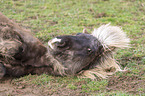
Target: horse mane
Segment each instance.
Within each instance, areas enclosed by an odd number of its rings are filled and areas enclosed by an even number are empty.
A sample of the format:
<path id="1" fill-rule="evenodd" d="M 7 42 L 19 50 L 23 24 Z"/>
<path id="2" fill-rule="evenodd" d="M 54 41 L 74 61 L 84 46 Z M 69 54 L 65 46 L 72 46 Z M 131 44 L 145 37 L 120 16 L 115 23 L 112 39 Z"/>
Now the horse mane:
<path id="1" fill-rule="evenodd" d="M 94 32 L 93 30 L 92 35 L 98 39 L 101 43 L 103 47 L 103 52 L 99 57 L 95 57 L 97 58 L 96 61 L 93 62 L 93 68 L 91 68 L 88 70 L 86 70 L 81 73 L 81 77 L 86 78 L 86 77 L 89 78 L 93 79 L 100 78 L 107 78 L 108 76 L 113 74 L 119 71 L 124 71 L 126 70 L 122 70 L 114 58 L 114 54 L 117 48 L 122 48 L 129 47 L 129 43 L 130 41 L 128 37 L 126 35 L 121 29 L 120 27 L 115 26 L 111 26 L 110 23 L 109 24 L 103 25 L 98 28 L 99 29 L 94 29 Z"/>

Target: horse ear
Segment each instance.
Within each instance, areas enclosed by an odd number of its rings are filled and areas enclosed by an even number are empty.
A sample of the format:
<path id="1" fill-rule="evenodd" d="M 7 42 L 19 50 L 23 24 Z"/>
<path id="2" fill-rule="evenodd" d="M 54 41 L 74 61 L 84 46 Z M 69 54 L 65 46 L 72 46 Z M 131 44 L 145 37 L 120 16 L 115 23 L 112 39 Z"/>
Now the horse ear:
<path id="1" fill-rule="evenodd" d="M 85 27 L 83 30 L 83 33 L 89 34 L 88 33 L 86 29 Z"/>

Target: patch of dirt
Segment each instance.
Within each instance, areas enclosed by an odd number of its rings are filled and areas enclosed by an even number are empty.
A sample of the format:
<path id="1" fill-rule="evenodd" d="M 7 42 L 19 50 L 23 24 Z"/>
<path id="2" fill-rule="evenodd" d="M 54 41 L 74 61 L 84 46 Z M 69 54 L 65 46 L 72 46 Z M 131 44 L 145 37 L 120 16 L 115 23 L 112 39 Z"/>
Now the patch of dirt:
<path id="1" fill-rule="evenodd" d="M 14 81 L 14 79 L 9 77 L 5 77 L 5 78 L 0 80 L 0 96 L 88 96 L 89 94 L 84 92 L 83 93 L 81 89 L 75 89 L 77 90 L 70 89 L 65 86 L 64 87 L 60 87 L 52 88 L 54 87 L 53 85 L 49 87 L 36 85 L 30 84 L 24 80 L 20 81 Z M 79 83 L 81 83 L 80 81 Z M 83 82 L 84 84 L 84 81 Z"/>
<path id="2" fill-rule="evenodd" d="M 90 13 L 95 17 L 93 18 L 98 18 L 107 17 L 108 16 L 105 12 L 99 13 L 94 10 L 94 9 L 91 8 L 89 9 Z M 113 18 L 113 15 L 112 16 Z"/>
<path id="3" fill-rule="evenodd" d="M 87 82 L 85 81 L 78 81 L 80 82 L 76 82 L 75 85 L 77 86 L 81 86 L 83 84 L 87 84 Z"/>
<path id="4" fill-rule="evenodd" d="M 44 91 L 39 88 L 34 86 L 25 85 L 22 83 L 18 83 L 18 85 L 14 84 L 13 84 L 12 80 L 14 79 L 10 78 L 5 78 L 1 80 L 0 81 L 0 95 L 3 96 L 42 96 L 43 92 Z M 44 94 L 43 96 L 45 96 Z"/>
<path id="5" fill-rule="evenodd" d="M 107 17 L 107 14 L 103 12 L 101 13 L 99 13 L 94 17 L 98 18 Z"/>
<path id="6" fill-rule="evenodd" d="M 58 22 L 56 21 L 49 21 L 49 24 L 52 26 L 58 24 Z"/>
<path id="7" fill-rule="evenodd" d="M 119 91 L 123 91 L 135 94 L 140 93 L 144 93 L 145 92 L 144 88 L 145 90 L 145 80 L 143 80 L 139 77 L 141 76 L 128 76 L 122 75 L 124 76 L 114 76 L 110 77 L 108 81 L 108 85 L 106 89 L 108 90 L 106 91 L 114 91 L 118 90 Z M 140 87 L 142 90 L 139 90 Z"/>
<path id="8" fill-rule="evenodd" d="M 48 87 L 47 86 L 43 86 L 32 84 L 30 84 L 26 81 L 22 79 L 21 81 L 19 78 L 19 80 L 8 77 L 3 78 L 5 79 L 0 80 L 0 96 L 9 96 L 7 95 L 14 96 L 86 96 L 90 95 L 90 93 L 82 92 L 81 85 L 83 84 L 87 84 L 87 82 L 85 81 L 80 81 L 73 84 L 77 86 L 77 89 L 71 89 L 67 88 L 66 84 L 65 84 L 60 87 L 56 86 L 59 84 L 54 84 L 57 82 L 52 81 Z M 108 92 L 113 91 L 119 91 L 128 92 L 133 94 L 144 93 L 145 91 L 145 79 L 142 78 L 143 74 L 144 76 L 144 71 L 142 71 L 136 76 L 127 76 L 125 72 L 122 76 L 117 76 L 115 75 L 109 78 L 108 80 L 108 84 L 106 88 L 106 89 Z M 57 79 L 56 76 L 55 78 Z"/>
<path id="9" fill-rule="evenodd" d="M 54 94 L 50 94 L 48 95 L 57 96 L 88 96 L 90 94 L 84 93 L 80 90 L 82 89 L 78 90 L 80 89 L 74 90 L 73 90 L 66 88 L 61 88 L 57 90 L 57 92 L 52 93 Z"/>

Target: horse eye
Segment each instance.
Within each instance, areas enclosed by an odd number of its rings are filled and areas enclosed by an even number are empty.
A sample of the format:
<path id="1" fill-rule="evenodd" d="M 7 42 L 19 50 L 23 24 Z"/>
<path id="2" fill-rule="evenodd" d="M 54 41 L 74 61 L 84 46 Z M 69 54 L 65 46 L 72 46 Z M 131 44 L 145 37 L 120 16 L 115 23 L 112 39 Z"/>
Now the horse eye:
<path id="1" fill-rule="evenodd" d="M 87 50 L 88 53 L 91 53 L 92 51 L 91 47 L 90 49 L 89 47 Z"/>

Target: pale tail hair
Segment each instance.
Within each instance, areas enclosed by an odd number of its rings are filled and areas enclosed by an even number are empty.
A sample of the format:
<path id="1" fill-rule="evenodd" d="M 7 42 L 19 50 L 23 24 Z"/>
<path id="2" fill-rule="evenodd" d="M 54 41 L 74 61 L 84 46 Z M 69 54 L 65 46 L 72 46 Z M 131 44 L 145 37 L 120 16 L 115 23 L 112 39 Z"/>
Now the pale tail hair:
<path id="1" fill-rule="evenodd" d="M 130 42 L 129 38 L 126 35 L 122 30 L 120 27 L 116 26 L 112 26 L 109 24 L 105 24 L 107 25 L 103 25 L 98 28 L 99 29 L 94 29 L 94 32 L 93 30 L 92 35 L 98 39 L 101 43 L 104 49 L 104 53 L 101 55 L 100 60 L 95 62 L 95 68 L 87 70 L 83 72 L 82 73 L 81 77 L 84 77 L 93 79 L 102 78 L 106 78 L 110 75 L 112 75 L 116 72 L 120 71 L 124 71 L 126 70 L 122 70 L 118 64 L 116 62 L 113 56 L 113 52 L 115 51 L 114 49 L 118 48 L 122 48 L 129 47 L 129 42 Z"/>

